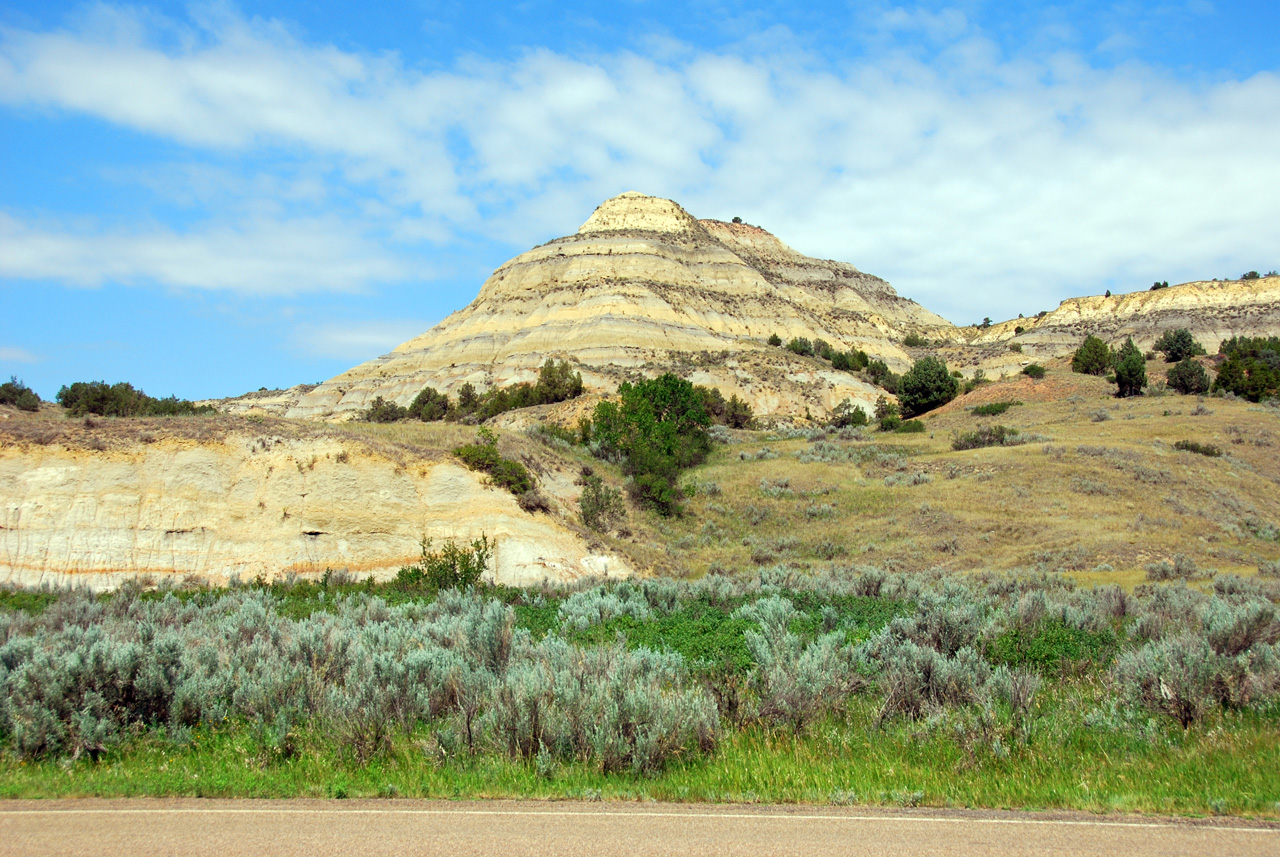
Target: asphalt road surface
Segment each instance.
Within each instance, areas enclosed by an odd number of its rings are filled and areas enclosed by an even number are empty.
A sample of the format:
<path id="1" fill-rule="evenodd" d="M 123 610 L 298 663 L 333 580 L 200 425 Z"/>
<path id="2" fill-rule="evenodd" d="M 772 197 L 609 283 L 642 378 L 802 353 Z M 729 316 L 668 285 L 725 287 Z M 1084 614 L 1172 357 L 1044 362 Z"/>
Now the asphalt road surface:
<path id="1" fill-rule="evenodd" d="M 214 857 L 321 855 L 447 855 L 451 857 L 518 855 L 860 855 L 1120 855 L 1124 857 L 1280 855 L 1280 825 L 1225 819 L 1190 820 L 1057 814 L 811 807 L 577 803 L 397 801 L 246 801 L 148 800 L 61 800 L 0 802 L 0 855 L 123 855 L 208 855 Z"/>

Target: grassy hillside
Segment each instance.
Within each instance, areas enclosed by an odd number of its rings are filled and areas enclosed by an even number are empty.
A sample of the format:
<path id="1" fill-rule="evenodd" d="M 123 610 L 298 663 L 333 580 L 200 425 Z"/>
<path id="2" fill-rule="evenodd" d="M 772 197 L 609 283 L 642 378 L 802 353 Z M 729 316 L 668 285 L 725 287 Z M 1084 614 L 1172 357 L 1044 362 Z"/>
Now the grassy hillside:
<path id="1" fill-rule="evenodd" d="M 1243 401 L 1170 394 L 1120 400 L 1105 380 L 1052 366 L 1045 380 L 1017 379 L 987 384 L 924 418 L 924 434 L 883 433 L 873 428 L 743 433 L 684 479 L 693 494 L 685 519 L 640 522 L 633 538 L 616 544 L 668 573 L 694 574 L 782 564 L 801 569 L 864 564 L 905 572 L 937 568 L 954 571 L 1031 569 L 1066 572 L 1084 582 L 1116 582 L 1131 586 L 1146 577 L 1146 566 L 1185 555 L 1208 577 L 1215 570 L 1247 575 L 1280 556 L 1280 410 Z M 994 424 L 1017 429 L 1020 445 L 954 451 L 955 437 Z M 1018 401 L 998 416 L 974 416 L 975 405 Z M 1217 448 L 1222 455 L 1212 457 L 1175 448 L 1181 440 Z M 1153 376 L 1164 365 L 1152 362 Z"/>

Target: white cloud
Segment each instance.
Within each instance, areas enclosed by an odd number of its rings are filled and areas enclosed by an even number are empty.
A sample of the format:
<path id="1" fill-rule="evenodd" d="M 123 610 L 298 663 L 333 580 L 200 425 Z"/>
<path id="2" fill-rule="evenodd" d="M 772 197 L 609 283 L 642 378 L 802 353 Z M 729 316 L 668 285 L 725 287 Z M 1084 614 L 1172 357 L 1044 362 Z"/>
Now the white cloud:
<path id="1" fill-rule="evenodd" d="M 540 50 L 501 64 L 473 57 L 430 75 L 406 67 L 394 56 L 369 56 L 303 42 L 279 25 L 222 14 L 160 44 L 156 24 L 122 13 L 71 32 L 5 31 L 0 46 L 0 103 L 75 111 L 234 159 L 237 153 L 277 152 L 330 184 L 313 192 L 315 219 L 249 228 L 211 227 L 204 233 L 131 228 L 100 235 L 71 235 L 0 221 L 24 246 L 0 246 L 0 275 L 56 277 L 79 282 L 143 278 L 179 285 L 254 290 L 349 287 L 398 274 L 397 264 L 365 234 L 438 242 L 479 233 L 522 246 L 572 231 L 602 198 L 627 189 L 674 197 L 698 216 L 745 216 L 807 253 L 847 260 L 890 279 L 901 292 L 959 321 L 1044 309 L 1068 294 L 1276 266 L 1280 221 L 1266 211 L 1265 189 L 1280 186 L 1280 77 L 1265 72 L 1244 80 L 1186 82 L 1141 64 L 1098 70 L 1072 53 L 1006 57 L 961 14 L 893 12 L 883 18 L 870 55 L 836 67 L 785 48 L 739 55 L 663 49 L 652 57 L 630 52 L 581 59 Z M 365 199 L 358 223 L 325 219 L 325 198 L 335 190 Z M 925 33 L 937 45 L 928 61 L 913 57 L 883 32 Z"/>
<path id="2" fill-rule="evenodd" d="M 4 362 L 23 363 L 33 364 L 39 362 L 35 354 L 23 348 L 12 346 L 0 346 L 0 361 Z"/>
<path id="3" fill-rule="evenodd" d="M 313 291 L 357 291 L 373 283 L 405 277 L 407 269 L 376 244 L 353 233 L 352 228 L 335 219 L 251 222 L 237 227 L 214 226 L 201 231 L 181 233 L 161 228 L 132 232 L 70 229 L 56 225 L 30 225 L 0 211 L 0 277 L 31 280 L 56 280 L 80 286 L 97 286 L 106 282 L 153 283 L 179 288 L 212 289 L 261 294 L 290 294 Z"/>

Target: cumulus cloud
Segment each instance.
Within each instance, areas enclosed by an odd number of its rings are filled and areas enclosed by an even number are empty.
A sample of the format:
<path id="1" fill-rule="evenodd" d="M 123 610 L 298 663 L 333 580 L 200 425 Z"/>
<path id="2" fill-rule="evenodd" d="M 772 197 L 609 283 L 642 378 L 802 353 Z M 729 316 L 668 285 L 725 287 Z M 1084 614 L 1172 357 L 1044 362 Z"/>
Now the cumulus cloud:
<path id="1" fill-rule="evenodd" d="M 572 231 L 607 195 L 635 190 L 676 198 L 698 216 L 743 216 L 770 229 L 805 253 L 843 259 L 890 279 L 901 292 L 958 321 L 1043 309 L 1064 296 L 1276 265 L 1280 221 L 1263 213 L 1262 189 L 1280 186 L 1274 142 L 1280 134 L 1280 77 L 1264 72 L 1245 79 L 1190 82 L 1136 63 L 1103 70 L 1068 52 L 1007 56 L 961 13 L 888 12 L 861 58 L 836 65 L 790 50 L 623 52 L 584 58 L 537 50 L 509 62 L 466 57 L 444 71 L 420 72 L 392 56 L 370 56 L 304 42 L 280 25 L 228 14 L 170 28 L 106 6 L 105 17 L 73 30 L 42 32 L 8 29 L 0 41 L 0 103 L 72 111 L 232 159 L 239 153 L 273 151 L 363 199 L 364 228 L 334 229 L 324 219 L 256 228 L 284 240 L 258 240 L 229 226 L 198 235 L 163 230 L 106 236 L 54 234 L 9 218 L 0 228 L 23 238 L 21 249 L 0 249 L 0 275 L 57 277 L 76 282 L 147 278 L 178 285 L 269 290 L 286 281 L 338 289 L 396 274 L 396 264 L 358 235 L 380 230 L 400 241 L 448 242 L 479 233 L 517 248 Z M 923 33 L 931 45 L 926 58 L 900 48 L 894 32 Z"/>

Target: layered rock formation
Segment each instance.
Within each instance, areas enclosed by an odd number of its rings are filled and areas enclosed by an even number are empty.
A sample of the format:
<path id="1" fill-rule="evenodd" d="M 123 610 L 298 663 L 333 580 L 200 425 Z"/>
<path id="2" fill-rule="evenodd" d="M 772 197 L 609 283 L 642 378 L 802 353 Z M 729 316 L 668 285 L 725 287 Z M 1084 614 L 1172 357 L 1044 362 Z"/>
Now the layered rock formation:
<path id="1" fill-rule="evenodd" d="M 235 434 L 203 442 L 173 438 L 104 449 L 6 443 L 0 452 L 0 583 L 22 585 L 79 585 L 108 589 L 129 578 L 186 579 L 219 584 L 233 576 L 274 578 L 290 572 L 315 576 L 330 568 L 385 577 L 419 558 L 421 538 L 470 540 L 485 533 L 495 546 L 490 579 L 514 585 L 591 576 L 621 576 L 632 572 L 625 560 L 598 552 L 555 516 L 523 512 L 509 493 L 482 484 L 481 478 L 449 458 L 395 460 L 348 438 Z M 571 474 L 543 473 L 541 486 L 568 506 L 574 491 Z"/>
<path id="2" fill-rule="evenodd" d="M 1007 321 L 984 329 L 964 328 L 965 341 L 949 343 L 939 350 L 950 365 L 984 370 L 989 376 L 1015 372 L 1029 362 L 1071 355 L 1088 334 L 1117 346 L 1130 336 L 1141 350 L 1149 350 L 1165 331 L 1185 327 L 1212 354 L 1222 340 L 1235 336 L 1273 336 L 1280 332 L 1280 276 L 1243 281 L 1196 281 L 1152 291 L 1064 299 L 1057 309 L 1042 316 Z M 1021 345 L 1021 352 L 1010 351 L 1011 342 Z"/>
<path id="3" fill-rule="evenodd" d="M 802 358 L 765 344 L 770 335 L 824 339 L 839 349 L 862 348 L 901 372 L 910 365 L 908 356 L 895 342 L 910 332 L 936 338 L 954 338 L 957 330 L 946 320 L 897 295 L 886 282 L 843 263 L 813 259 L 797 253 L 769 233 L 754 226 L 695 219 L 674 202 L 630 192 L 604 202 L 574 235 L 553 240 L 504 264 L 486 282 L 474 302 L 386 356 L 366 362 L 296 397 L 223 404 L 233 411 L 264 410 L 302 418 L 340 418 L 362 411 L 377 395 L 405 405 L 426 385 L 448 393 L 469 382 L 479 390 L 536 378 L 537 369 L 549 356 L 575 361 L 590 391 L 608 393 L 628 377 L 672 371 L 748 400 L 761 414 L 821 415 L 846 398 L 869 408 L 882 391 L 820 361 Z"/>

